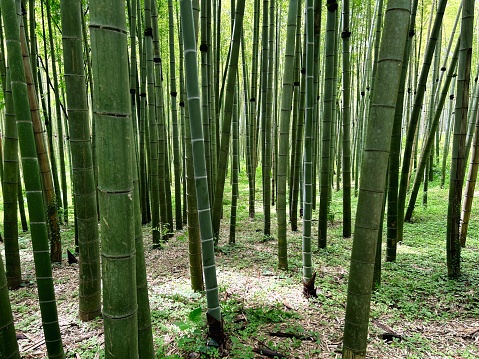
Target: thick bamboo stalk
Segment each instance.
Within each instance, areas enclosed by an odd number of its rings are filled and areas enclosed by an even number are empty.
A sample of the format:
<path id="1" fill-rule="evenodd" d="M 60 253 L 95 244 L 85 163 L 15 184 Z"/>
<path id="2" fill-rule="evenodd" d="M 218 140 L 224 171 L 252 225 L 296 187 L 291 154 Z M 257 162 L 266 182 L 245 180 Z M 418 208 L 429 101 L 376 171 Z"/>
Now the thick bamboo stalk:
<path id="1" fill-rule="evenodd" d="M 366 354 L 368 327 L 370 312 L 370 302 L 379 227 L 382 226 L 381 218 L 392 129 L 402 64 L 410 15 L 410 2 L 406 0 L 389 0 L 384 19 L 384 28 L 379 56 L 377 74 L 371 106 L 370 117 L 368 124 L 364 156 L 361 169 L 361 188 L 359 194 L 357 215 L 355 225 L 354 237 L 349 276 L 343 347 L 343 358 L 365 358 Z"/>
<path id="2" fill-rule="evenodd" d="M 129 81 L 127 36 L 124 0 L 104 0 L 90 3 L 91 18 L 90 27 L 93 78 L 95 78 L 93 114 L 96 118 L 98 169 L 98 186 L 100 210 L 103 304 L 103 311 L 105 339 L 105 358 L 138 358 L 138 318 L 134 208 L 133 167 L 132 158 L 133 146 Z M 112 62 L 112 54 L 116 55 Z"/>
<path id="3" fill-rule="evenodd" d="M 474 11 L 474 6 L 475 2 L 471 0 L 464 0 L 463 5 L 461 27 L 459 61 L 458 65 L 457 96 L 455 110 L 454 132 L 453 139 L 450 180 L 449 185 L 447 226 L 446 235 L 446 252 L 448 276 L 455 279 L 461 275 L 461 252 L 460 229 L 462 190 L 464 180 L 466 161 L 465 146 L 467 126 L 467 116 L 468 112 L 472 54 Z"/>

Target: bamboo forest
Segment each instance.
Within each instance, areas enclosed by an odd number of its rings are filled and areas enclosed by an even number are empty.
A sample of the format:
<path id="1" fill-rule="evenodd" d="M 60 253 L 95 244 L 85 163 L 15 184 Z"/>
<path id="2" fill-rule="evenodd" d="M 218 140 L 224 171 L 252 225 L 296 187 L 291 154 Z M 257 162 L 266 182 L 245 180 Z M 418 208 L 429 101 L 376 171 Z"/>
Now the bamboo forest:
<path id="1" fill-rule="evenodd" d="M 479 1 L 463 0 L 0 0 L 0 194 L 0 359 L 23 358 L 129 359 L 262 358 L 479 358 L 479 206 L 475 187 L 479 162 Z"/>

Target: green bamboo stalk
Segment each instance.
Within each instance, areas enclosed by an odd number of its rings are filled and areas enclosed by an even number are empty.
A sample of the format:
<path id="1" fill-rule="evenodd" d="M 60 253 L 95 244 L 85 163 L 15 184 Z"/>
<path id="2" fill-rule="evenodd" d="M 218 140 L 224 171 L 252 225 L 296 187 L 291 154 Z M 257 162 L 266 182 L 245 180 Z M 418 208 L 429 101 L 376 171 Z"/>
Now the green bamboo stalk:
<path id="1" fill-rule="evenodd" d="M 249 155 L 250 159 L 250 165 L 248 169 L 249 202 L 249 217 L 254 219 L 255 213 L 255 176 L 257 159 L 256 158 L 256 139 L 255 141 L 257 110 L 257 104 L 259 103 L 257 87 L 258 69 L 258 48 L 259 38 L 260 0 L 254 0 L 253 35 L 252 46 L 251 75 L 249 109 L 249 128 L 248 133 L 250 145 L 250 151 Z M 219 44 L 217 44 L 217 45 L 219 49 Z"/>
<path id="2" fill-rule="evenodd" d="M 272 115 L 273 129 L 273 135 L 272 174 L 272 178 L 271 182 L 272 188 L 272 194 L 271 205 L 275 207 L 275 201 L 277 201 L 277 172 L 279 137 L 278 130 L 279 132 L 279 100 L 278 96 L 279 88 L 278 84 L 281 67 L 279 59 L 280 55 L 280 44 L 282 41 L 280 28 L 281 22 L 280 18 L 281 14 L 281 7 L 276 4 L 277 9 L 270 16 L 271 19 L 270 26 L 275 28 L 272 30 L 274 43 L 274 54 L 273 59 L 274 63 L 273 76 L 273 82 L 274 86 L 273 93 L 273 111 Z M 274 23 L 272 22 L 274 17 Z"/>
<path id="3" fill-rule="evenodd" d="M 25 78 L 27 86 L 28 97 L 35 138 L 36 149 L 39 162 L 42 182 L 46 200 L 46 210 L 48 218 L 48 223 L 50 231 L 50 242 L 51 260 L 54 262 L 61 262 L 62 255 L 61 246 L 61 240 L 59 224 L 59 217 L 57 209 L 57 198 L 55 194 L 52 178 L 52 172 L 50 169 L 50 160 L 45 145 L 43 135 L 43 130 L 40 118 L 37 96 L 33 79 L 34 77 L 31 69 L 25 35 L 24 27 L 20 25 L 20 38 L 24 69 Z M 53 165 L 53 156 L 51 156 L 52 162 Z"/>
<path id="4" fill-rule="evenodd" d="M 33 75 L 37 73 L 37 55 L 38 57 L 37 48 L 36 28 L 35 11 L 35 0 L 29 0 L 28 10 L 29 14 L 29 26 L 30 48 L 30 58 L 32 71 Z M 36 88 L 38 85 L 36 82 L 35 84 Z M 36 81 L 36 78 L 33 79 Z"/>
<path id="5" fill-rule="evenodd" d="M 46 8 L 48 23 L 52 70 L 53 81 L 54 89 L 55 103 L 58 137 L 58 141 L 60 165 L 61 188 L 63 213 L 63 221 L 68 224 L 68 192 L 66 176 L 64 142 L 62 118 L 62 114 L 60 106 L 60 98 L 59 94 L 60 88 L 59 89 L 57 70 L 55 46 L 53 40 L 53 34 L 52 19 L 50 3 L 51 0 L 46 0 Z"/>
<path id="6" fill-rule="evenodd" d="M 171 87 L 170 91 L 171 99 L 171 110 L 173 133 L 173 150 L 174 172 L 175 178 L 174 182 L 175 186 L 175 221 L 177 230 L 181 230 L 183 225 L 181 201 L 181 183 L 180 179 L 181 175 L 179 145 L 179 139 L 177 101 L 177 94 L 175 72 L 176 74 L 175 61 L 174 23 L 173 12 L 173 5 L 172 0 L 168 0 L 169 24 L 169 32 L 170 54 L 170 75 Z"/>
<path id="7" fill-rule="evenodd" d="M 331 188 L 330 183 L 330 179 L 331 165 L 330 158 L 332 158 L 331 143 L 331 137 L 334 120 L 333 103 L 335 100 L 333 87 L 337 87 L 334 81 L 334 74 L 336 70 L 334 67 L 336 29 L 338 4 L 336 0 L 327 0 L 327 12 L 325 62 L 324 108 L 323 110 L 322 133 L 321 170 L 321 182 L 319 223 L 318 236 L 318 246 L 321 248 L 326 248 L 327 240 L 327 230 L 329 210 L 329 200 Z"/>
<path id="8" fill-rule="evenodd" d="M 166 118 L 164 110 L 163 76 L 162 63 L 160 55 L 160 51 L 158 29 L 158 21 L 157 6 L 155 1 L 151 1 L 153 44 L 154 82 L 154 88 L 156 111 L 156 118 L 158 130 L 158 141 L 159 191 L 159 195 L 161 226 L 161 231 L 163 236 L 163 240 L 167 240 L 173 228 L 172 215 L 171 193 L 169 191 L 169 164 L 167 160 L 168 147 L 167 143 L 166 124 Z"/>
<path id="9" fill-rule="evenodd" d="M 276 133 L 275 129 L 276 119 L 273 117 L 275 104 L 273 100 L 274 88 L 276 88 L 276 83 L 273 84 L 275 67 L 274 60 L 274 56 L 275 48 L 274 44 L 275 34 L 275 0 L 270 0 L 269 13 L 269 21 L 268 50 L 267 54 L 268 60 L 268 66 L 266 106 L 266 116 L 264 121 L 265 127 L 265 159 L 264 168 L 267 170 L 263 172 L 264 182 L 263 194 L 264 200 L 263 211 L 264 209 L 264 234 L 268 236 L 271 234 L 271 207 L 274 203 L 274 182 L 273 154 L 274 150 L 273 131 Z M 265 8 L 265 13 L 269 10 Z"/>
<path id="10" fill-rule="evenodd" d="M 455 96 L 454 93 L 455 93 L 456 83 L 457 76 L 453 78 L 453 82 L 451 86 L 448 105 L 448 109 L 445 121 L 446 121 L 445 137 L 444 144 L 442 163 L 441 170 L 441 183 L 439 187 L 444 188 L 445 181 L 446 177 L 446 163 L 448 158 L 450 145 L 450 138 L 452 130 L 453 108 Z"/>
<path id="11" fill-rule="evenodd" d="M 217 176 L 218 148 L 219 144 L 217 140 L 219 137 L 219 130 L 216 119 L 216 90 L 214 87 L 216 83 L 216 78 L 217 72 L 214 72 L 216 64 L 214 63 L 215 59 L 213 53 L 216 49 L 213 39 L 213 35 L 214 31 L 213 26 L 217 25 L 213 20 L 212 12 L 213 8 L 211 1 L 207 1 L 207 6 L 206 10 L 207 14 L 207 39 L 206 44 L 209 50 L 207 53 L 207 58 L 208 78 L 209 84 L 208 88 L 209 92 L 208 100 L 210 109 L 209 113 L 211 137 L 211 167 L 212 185 L 214 185 Z M 209 194 L 212 195 L 213 191 Z"/>
<path id="12" fill-rule="evenodd" d="M 136 260 L 136 288 L 138 307 L 138 350 L 139 358 L 154 358 L 154 353 L 153 340 L 151 324 L 151 316 L 149 302 L 146 269 L 144 253 L 142 221 L 143 213 L 141 207 L 140 189 L 138 155 L 138 139 L 136 135 L 137 129 L 135 125 L 137 120 L 136 94 L 138 85 L 137 80 L 136 42 L 137 4 L 137 0 L 127 1 L 130 6 L 130 42 L 131 50 L 130 54 L 131 58 L 130 65 L 130 85 L 131 109 L 134 144 L 131 148 L 131 152 L 133 168 L 133 188 L 135 240 Z"/>
<path id="13" fill-rule="evenodd" d="M 417 131 L 416 131 L 419 118 L 425 93 L 427 79 L 438 37 L 439 32 L 442 22 L 447 0 L 441 0 L 438 5 L 434 22 L 430 37 L 425 54 L 417 89 L 415 94 L 414 105 L 410 120 L 408 124 L 408 128 L 406 136 L 406 143 L 403 156 L 401 175 L 398 197 L 398 210 L 397 233 L 397 241 L 402 241 L 403 237 L 403 223 L 407 186 L 409 178 L 409 168 L 410 168 L 413 146 Z"/>
<path id="14" fill-rule="evenodd" d="M 93 114 L 96 118 L 97 133 L 98 177 L 101 235 L 103 295 L 103 311 L 105 339 L 105 358 L 138 358 L 138 317 L 135 242 L 133 171 L 132 155 L 133 149 L 130 97 L 129 93 L 127 37 L 124 0 L 105 0 L 96 2 L 90 4 L 91 17 L 90 26 L 93 77 L 95 81 Z M 115 56 L 114 62 L 111 57 L 114 52 Z"/>
<path id="15" fill-rule="evenodd" d="M 212 49 L 208 47 L 208 27 L 207 18 L 208 12 L 207 8 L 210 1 L 205 0 L 201 0 L 200 27 L 201 30 L 199 35 L 200 37 L 201 67 L 201 83 L 202 89 L 201 93 L 202 99 L 202 111 L 203 131 L 205 142 L 205 155 L 207 170 L 209 189 L 210 197 L 213 193 L 213 178 L 212 174 L 213 170 L 212 147 L 212 139 L 210 127 L 210 123 L 215 121 L 210 121 L 210 115 L 211 111 L 210 106 L 210 89 L 209 72 L 208 53 L 212 51 Z M 213 201 L 211 197 L 209 201 Z"/>
<path id="16" fill-rule="evenodd" d="M 137 17 L 137 0 L 127 0 L 128 13 L 129 19 L 130 52 L 130 59 L 129 63 L 130 73 L 129 80 L 130 88 L 131 106 L 132 116 L 133 134 L 135 155 L 137 166 L 135 169 L 140 174 L 139 162 L 140 164 L 139 157 L 139 126 L 138 113 L 139 108 L 137 99 L 138 95 L 138 78 L 137 69 L 138 65 L 137 58 L 137 39 L 136 35 Z M 141 181 L 139 185 L 141 188 Z"/>
<path id="17" fill-rule="evenodd" d="M 277 186 L 278 190 L 277 199 L 278 242 L 278 267 L 284 269 L 288 269 L 287 248 L 287 227 L 286 204 L 286 182 L 288 161 L 289 139 L 289 132 L 292 101 L 294 72 L 289 70 L 294 66 L 295 35 L 296 29 L 296 20 L 299 7 L 299 2 L 296 0 L 290 0 L 288 9 L 287 32 L 283 76 L 283 81 L 281 97 L 281 106 L 279 130 L 278 167 Z"/>
<path id="18" fill-rule="evenodd" d="M 186 163 L 186 159 L 185 120 L 185 103 L 184 99 L 185 95 L 184 82 L 184 64 L 183 45 L 181 31 L 181 23 L 179 18 L 179 14 L 178 3 L 176 2 L 175 10 L 176 12 L 176 19 L 179 29 L 178 33 L 179 53 L 179 63 L 180 85 L 179 96 L 180 118 L 181 145 L 182 164 L 183 168 L 182 175 L 182 187 L 183 215 L 182 213 L 183 221 L 183 225 L 188 225 L 187 200 L 187 194 Z M 198 236 L 199 239 L 199 233 Z"/>
<path id="19" fill-rule="evenodd" d="M 270 233 L 270 227 L 271 205 L 270 206 L 271 190 L 270 182 L 271 176 L 271 113 L 269 110 L 271 106 L 270 92 L 268 87 L 269 83 L 269 67 L 273 65 L 269 61 L 269 50 L 268 35 L 269 23 L 268 0 L 263 0 L 262 34 L 261 57 L 261 113 L 262 153 L 262 185 L 263 189 L 264 235 L 269 237 Z"/>
<path id="20" fill-rule="evenodd" d="M 147 141 L 148 126 L 146 123 L 147 116 L 146 91 L 147 72 L 146 67 L 146 46 L 142 45 L 146 42 L 145 37 L 141 37 L 141 15 L 138 17 L 137 32 L 140 33 L 138 43 L 139 47 L 140 65 L 139 103 L 139 113 L 138 118 L 139 122 L 138 126 L 139 130 L 139 156 L 140 178 L 140 194 L 142 206 L 142 224 L 146 224 L 151 221 L 150 208 L 150 204 L 148 194 L 148 187 L 153 183 L 148 180 L 147 166 L 147 162 L 149 159 L 149 144 Z M 141 14 L 141 8 L 139 0 L 137 3 L 137 14 Z"/>
<path id="21" fill-rule="evenodd" d="M 81 18 L 81 0 L 62 0 L 61 5 L 62 35 L 64 54 L 64 74 L 67 93 L 69 119 L 73 182 L 75 203 L 76 223 L 78 228 L 79 264 L 79 316 L 82 321 L 90 321 L 101 314 L 101 293 L 100 256 L 96 191 L 94 179 L 90 135 L 89 117 L 83 61 Z"/>
<path id="22" fill-rule="evenodd" d="M 430 154 L 433 148 L 435 137 L 435 133 L 437 130 L 444 105 L 450 86 L 454 74 L 456 70 L 459 51 L 459 43 L 458 41 L 452 57 L 448 73 L 440 95 L 439 101 L 434 112 L 434 116 L 425 140 L 416 172 L 407 209 L 404 218 L 405 221 L 410 221 L 412 216 L 422 179 L 423 175 L 427 174 L 426 169 L 430 158 Z"/>
<path id="23" fill-rule="evenodd" d="M 349 278 L 343 345 L 343 358 L 365 358 L 366 354 L 371 292 L 379 227 L 382 226 L 381 219 L 391 136 L 400 77 L 410 15 L 410 2 L 406 0 L 389 0 L 385 14 L 384 27 L 378 63 L 377 74 L 372 101 L 364 154 L 361 171 L 361 187 L 359 195 Z"/>
<path id="24" fill-rule="evenodd" d="M 11 86 L 10 72 L 7 68 L 6 80 L 5 101 L 4 153 L 3 184 L 2 190 L 3 194 L 4 211 L 4 235 L 6 280 L 10 289 L 19 289 L 22 279 L 21 270 L 21 264 L 19 252 L 18 235 L 18 224 L 17 195 L 18 185 L 20 181 L 18 157 L 18 137 Z"/>
<path id="25" fill-rule="evenodd" d="M 47 106 L 44 106 L 45 122 L 45 127 L 47 132 L 48 148 L 50 155 L 50 162 L 52 170 L 53 188 L 55 192 L 55 202 L 61 200 L 61 191 L 58 176 L 58 169 L 56 155 L 53 138 L 53 127 L 51 104 L 51 88 L 47 85 L 50 80 L 49 71 L 49 62 L 48 42 L 44 40 L 43 42 L 44 62 L 43 66 L 47 83 L 46 96 Z M 42 23 L 42 31 L 43 39 L 47 39 L 47 34 L 45 24 L 45 6 L 42 1 L 41 9 Z M 39 91 L 42 98 L 42 104 L 44 104 L 43 86 Z M 38 85 L 42 85 L 42 81 L 38 81 Z M 38 141 L 40 136 L 37 135 L 36 141 Z M 58 203 L 55 203 L 55 208 L 58 207 Z M 60 222 L 62 219 L 60 216 L 59 218 Z"/>
<path id="26" fill-rule="evenodd" d="M 155 101 L 154 82 L 153 47 L 153 34 L 151 14 L 152 10 L 151 4 L 151 0 L 147 0 L 144 7 L 145 15 L 145 30 L 144 34 L 145 38 L 146 68 L 148 116 L 149 144 L 149 171 L 151 206 L 151 221 L 153 241 L 153 245 L 156 249 L 161 247 L 160 241 L 161 235 L 160 210 L 160 193 L 159 170 L 159 163 L 158 132 Z"/>
<path id="27" fill-rule="evenodd" d="M 193 11 L 189 0 L 181 0 L 180 4 L 184 46 L 185 64 L 185 74 L 188 104 L 190 111 L 190 126 L 195 182 L 202 249 L 203 267 L 208 309 L 207 314 L 209 329 L 209 335 L 216 341 L 219 346 L 223 345 L 225 338 L 219 300 L 214 251 L 214 234 L 212 226 L 206 171 L 206 164 L 204 152 L 204 142 L 202 131 L 201 109 L 198 76 L 196 42 L 194 28 Z M 244 1 L 239 1 L 237 8 L 236 21 L 243 16 L 238 11 L 241 7 L 244 11 Z"/>
<path id="28" fill-rule="evenodd" d="M 466 185 L 464 193 L 464 199 L 462 207 L 461 219 L 460 224 L 460 239 L 461 247 L 465 247 L 468 229 L 470 221 L 471 212 L 474 195 L 475 186 L 477 181 L 477 173 L 479 165 L 479 117 L 476 117 L 475 129 L 474 133 L 474 137 L 472 145 L 472 150 L 470 163 Z"/>
<path id="29" fill-rule="evenodd" d="M 351 126 L 351 76 L 350 53 L 350 39 L 351 35 L 350 26 L 350 13 L 349 0 L 344 0 L 342 8 L 342 34 L 341 32 L 343 50 L 342 57 L 342 69 L 343 73 L 342 77 L 343 93 L 342 123 L 343 139 L 343 159 L 342 163 L 343 181 L 343 237 L 348 238 L 351 236 L 351 142 L 350 138 Z"/>
<path id="30" fill-rule="evenodd" d="M 15 329 L 9 296 L 8 291 L 6 274 L 3 263 L 2 255 L 0 253 L 0 355 L 2 358 L 15 359 L 20 359 L 20 355 Z"/>
<path id="31" fill-rule="evenodd" d="M 195 291 L 203 291 L 204 289 L 202 261 L 200 231 L 198 213 L 196 199 L 197 201 L 194 173 L 190 125 L 188 106 L 188 102 L 182 102 L 186 95 L 184 72 L 184 56 L 182 26 L 180 22 L 179 46 L 180 50 L 180 104 L 183 103 L 181 114 L 184 123 L 185 163 L 186 180 L 187 206 L 188 245 L 190 276 L 191 287 Z"/>
<path id="32" fill-rule="evenodd" d="M 231 177 L 232 181 L 232 194 L 231 207 L 230 220 L 229 243 L 233 245 L 236 241 L 237 207 L 239 192 L 238 188 L 239 166 L 239 122 L 238 118 L 239 116 L 238 111 L 239 103 L 239 86 L 237 86 L 236 92 L 234 96 L 233 104 L 232 127 L 232 158 L 231 169 L 232 173 Z"/>
<path id="33" fill-rule="evenodd" d="M 28 225 L 25 212 L 24 200 L 22 187 L 21 180 L 18 181 L 17 198 L 18 206 L 23 232 L 27 232 L 28 230 Z M 18 176 L 19 180 L 21 177 L 20 170 L 19 168 Z"/>
<path id="34" fill-rule="evenodd" d="M 290 159 L 289 197 L 289 207 L 291 227 L 292 231 L 297 231 L 299 178 L 299 165 L 298 158 L 301 152 L 302 122 L 298 115 L 300 104 L 300 99 L 304 81 L 301 81 L 300 71 L 301 55 L 301 13 L 298 9 L 296 21 L 296 33 L 295 50 L 294 69 L 293 108 L 291 130 L 291 143 L 292 149 Z"/>
<path id="35" fill-rule="evenodd" d="M 319 98 L 320 100 L 320 59 L 321 51 L 320 47 L 321 33 L 321 19 L 322 15 L 321 2 L 320 0 L 315 0 L 314 5 L 314 14 L 315 18 L 314 29 L 315 38 L 314 47 L 314 74 L 313 85 L 315 93 L 313 100 L 314 102 L 314 113 L 319 114 L 320 103 Z M 319 116 L 315 115 L 313 118 L 313 164 L 313 171 L 312 206 L 313 210 L 316 210 L 317 204 L 317 180 L 318 182 L 317 174 L 319 163 L 318 159 L 319 149 Z"/>
<path id="36" fill-rule="evenodd" d="M 476 76 L 474 84 L 474 88 L 471 92 L 472 96 L 470 106 L 470 111 L 468 111 L 468 129 L 466 141 L 466 158 L 468 157 L 475 132 L 475 127 L 477 114 L 479 107 L 479 92 L 478 79 L 476 74 Z"/>
<path id="37" fill-rule="evenodd" d="M 409 23 L 409 35 L 406 41 L 406 47 L 402 66 L 402 70 L 393 126 L 392 133 L 388 172 L 387 219 L 387 238 L 386 261 L 393 262 L 396 260 L 397 240 L 398 205 L 397 201 L 398 195 L 399 170 L 400 160 L 401 138 L 401 129 L 403 118 L 403 114 L 407 75 L 408 67 L 410 63 L 410 56 L 414 33 L 415 25 L 416 12 L 418 4 L 418 0 L 414 0 L 411 9 L 411 15 Z"/>
<path id="38" fill-rule="evenodd" d="M 228 70 L 223 120 L 222 128 L 221 145 L 218 160 L 218 172 L 215 186 L 215 190 L 213 206 L 213 227 L 215 236 L 218 236 L 219 232 L 225 182 L 231 130 L 232 108 L 234 94 L 237 75 L 240 39 L 243 26 L 244 0 L 240 0 L 237 5 L 234 29 L 230 46 L 231 50 L 231 59 Z"/>
<path id="39" fill-rule="evenodd" d="M 40 169 L 36 151 L 33 127 L 30 112 L 25 74 L 17 15 L 18 8 L 13 0 L 3 0 L 1 4 L 2 13 L 5 29 L 5 37 L 7 41 L 8 61 L 11 71 L 12 90 L 20 147 L 30 219 L 33 251 L 39 300 L 41 311 L 43 328 L 47 350 L 49 358 L 65 358 L 64 354 L 59 326 L 51 266 L 48 248 L 48 240 L 45 209 L 43 205 L 42 185 L 40 177 Z"/>
<path id="40" fill-rule="evenodd" d="M 469 99 L 469 94 L 473 36 L 474 8 L 475 1 L 467 0 L 463 2 L 460 41 L 460 48 L 458 68 L 457 91 L 457 96 L 455 110 L 454 132 L 449 187 L 449 195 L 446 238 L 446 252 L 448 276 L 455 279 L 461 275 L 461 255 L 460 232 L 459 228 L 460 224 L 462 192 L 466 166 L 465 145 L 467 126 L 467 118 Z"/>
<path id="41" fill-rule="evenodd" d="M 304 153 L 303 160 L 303 190 L 304 196 L 302 204 L 303 212 L 302 252 L 303 272 L 303 294 L 308 297 L 317 295 L 314 286 L 315 274 L 313 274 L 311 235 L 312 205 L 312 146 L 311 146 L 313 130 L 312 131 L 314 101 L 313 100 L 314 93 L 313 86 L 314 40 L 314 13 L 313 0 L 306 0 L 305 22 L 306 48 L 305 80 L 306 84 L 305 105 Z"/>

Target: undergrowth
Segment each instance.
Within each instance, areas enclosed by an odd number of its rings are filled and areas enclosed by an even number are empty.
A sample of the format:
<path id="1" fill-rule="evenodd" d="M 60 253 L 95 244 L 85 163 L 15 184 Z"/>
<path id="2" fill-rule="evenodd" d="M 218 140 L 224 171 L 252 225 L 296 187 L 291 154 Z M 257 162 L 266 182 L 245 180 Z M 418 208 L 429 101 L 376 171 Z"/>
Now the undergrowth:
<path id="1" fill-rule="evenodd" d="M 152 325 L 157 358 L 217 358 L 221 355 L 236 359 L 246 359 L 260 357 L 254 350 L 266 348 L 292 358 L 315 358 L 340 356 L 350 254 L 353 238 L 342 238 L 342 191 L 334 191 L 330 211 L 335 214 L 330 223 L 327 248 L 319 251 L 314 244 L 317 234 L 317 222 L 313 222 L 314 267 L 317 274 L 316 285 L 318 298 L 307 300 L 302 297 L 301 227 L 298 232 L 288 232 L 289 270 L 277 270 L 277 253 L 275 233 L 276 217 L 272 216 L 272 235 L 265 237 L 263 233 L 263 219 L 259 200 L 255 220 L 248 219 L 247 205 L 239 206 L 236 245 L 227 244 L 229 207 L 225 206 L 222 230 L 217 248 L 217 266 L 220 297 L 225 330 L 228 337 L 226 349 L 223 353 L 208 339 L 205 315 L 206 302 L 204 293 L 194 293 L 189 286 L 187 254 L 187 231 L 179 232 L 160 250 L 151 248 L 150 228 L 144 227 L 144 235 L 149 281 Z M 372 296 L 369 353 L 374 357 L 400 357 L 421 358 L 426 356 L 471 358 L 479 356 L 476 336 L 467 337 L 467 325 L 478 328 L 479 308 L 479 231 L 477 223 L 477 203 L 473 208 L 466 248 L 462 252 L 462 277 L 457 280 L 448 279 L 445 257 L 445 227 L 447 212 L 447 190 L 440 188 L 436 181 L 429 185 L 428 207 L 421 206 L 419 199 L 411 223 L 405 224 L 403 241 L 398 245 L 397 260 L 393 263 L 382 263 L 382 282 Z M 23 303 L 35 301 L 33 261 L 22 255 L 24 276 L 28 282 L 22 289 L 10 292 L 17 330 L 41 334 L 37 310 Z M 69 346 L 67 357 L 102 358 L 101 318 L 89 323 L 79 323 L 76 319 L 76 295 L 59 296 L 59 307 L 69 315 L 69 321 L 83 331 L 93 328 L 99 331 L 99 335 Z M 64 249 L 74 250 L 72 219 L 69 225 L 63 227 L 62 233 Z M 247 176 L 243 171 L 240 175 L 240 198 L 247 198 Z M 31 252 L 28 234 L 21 234 L 20 245 L 23 254 Z M 62 268 L 57 268 L 56 284 L 63 284 L 66 279 L 61 277 Z M 383 340 L 381 336 L 389 330 L 397 335 L 391 340 Z M 353 197 L 353 212 L 358 200 Z M 319 214 L 315 210 L 312 218 L 317 218 Z M 25 357 L 34 358 L 33 354 L 28 353 Z M 454 345 L 460 339 L 462 345 Z"/>

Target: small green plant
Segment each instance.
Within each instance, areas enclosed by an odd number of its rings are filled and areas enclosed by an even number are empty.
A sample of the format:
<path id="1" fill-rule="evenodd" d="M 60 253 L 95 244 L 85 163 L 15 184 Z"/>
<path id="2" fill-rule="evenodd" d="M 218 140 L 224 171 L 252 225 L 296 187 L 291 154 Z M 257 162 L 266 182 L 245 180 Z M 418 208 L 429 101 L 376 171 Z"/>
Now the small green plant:
<path id="1" fill-rule="evenodd" d="M 187 242 L 188 240 L 188 231 L 186 230 L 183 232 L 179 233 L 176 237 L 177 241 L 182 242 Z"/>
<path id="2" fill-rule="evenodd" d="M 178 348 L 180 349 L 185 353 L 192 353 L 194 352 L 200 354 L 202 358 L 219 358 L 220 354 L 217 348 L 213 346 L 208 345 L 206 339 L 203 334 L 204 330 L 196 329 L 189 333 L 182 336 L 178 341 Z"/>
<path id="3" fill-rule="evenodd" d="M 331 209 L 328 213 L 327 217 L 327 221 L 331 224 L 333 224 L 335 219 L 335 214 Z"/>
<path id="4" fill-rule="evenodd" d="M 255 355 L 251 347 L 246 345 L 240 341 L 237 337 L 231 337 L 231 346 L 232 346 L 229 354 L 232 358 L 243 359 L 252 359 L 256 356 Z"/>
<path id="5" fill-rule="evenodd" d="M 262 242 L 267 242 L 275 240 L 275 237 L 271 235 L 264 235 L 262 238 Z"/>

